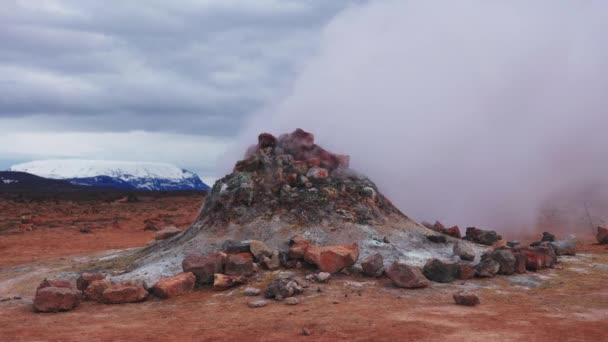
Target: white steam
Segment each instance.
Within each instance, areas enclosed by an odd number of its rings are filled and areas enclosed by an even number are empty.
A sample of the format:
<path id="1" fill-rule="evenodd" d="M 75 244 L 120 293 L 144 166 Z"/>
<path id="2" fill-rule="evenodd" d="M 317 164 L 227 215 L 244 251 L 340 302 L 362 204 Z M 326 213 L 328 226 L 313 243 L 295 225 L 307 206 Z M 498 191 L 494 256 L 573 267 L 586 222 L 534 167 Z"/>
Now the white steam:
<path id="1" fill-rule="evenodd" d="M 317 143 L 335 152 L 351 154 L 352 167 L 366 174 L 407 214 L 420 220 L 441 219 L 447 224 L 472 225 L 499 228 L 526 226 L 535 222 L 539 210 L 548 198 L 565 189 L 597 188 L 605 185 L 608 175 L 608 1 L 404 1 L 374 2 L 351 8 L 337 16 L 325 29 L 319 52 L 297 78 L 291 95 L 252 120 L 241 137 L 248 142 L 254 142 L 258 133 L 264 131 L 279 133 L 300 127 L 315 134 Z"/>

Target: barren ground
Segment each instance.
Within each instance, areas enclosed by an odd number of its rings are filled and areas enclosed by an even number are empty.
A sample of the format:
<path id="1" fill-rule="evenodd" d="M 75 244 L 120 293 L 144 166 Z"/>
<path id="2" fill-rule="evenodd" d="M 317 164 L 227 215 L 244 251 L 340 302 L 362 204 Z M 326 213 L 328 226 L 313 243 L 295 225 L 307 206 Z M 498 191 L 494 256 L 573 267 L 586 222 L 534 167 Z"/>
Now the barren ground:
<path id="1" fill-rule="evenodd" d="M 120 305 L 107 305 L 85 302 L 75 311 L 56 314 L 37 314 L 32 312 L 31 301 L 37 284 L 44 278 L 63 272 L 78 271 L 85 261 L 104 256 L 104 250 L 144 246 L 155 233 L 143 230 L 143 221 L 150 218 L 183 228 L 194 219 L 200 208 L 202 196 L 143 197 L 139 203 L 124 203 L 120 201 L 91 201 L 20 203 L 5 200 L 0 203 L 0 219 L 6 228 L 0 231 L 0 298 L 22 297 L 0 302 L 0 341 L 78 341 L 175 340 L 198 341 L 233 340 L 352 340 L 356 341 L 379 340 L 506 341 L 598 341 L 608 339 L 608 248 L 584 241 L 577 257 L 564 257 L 557 268 L 523 275 L 440 284 L 421 290 L 395 289 L 388 281 L 338 274 L 327 284 L 310 283 L 298 306 L 288 306 L 275 301 L 265 308 L 251 309 L 245 304 L 252 298 L 243 296 L 240 288 L 224 292 L 202 289 L 175 299 Z M 451 295 L 461 289 L 472 290 L 480 296 L 482 304 L 473 308 L 454 305 Z M 275 274 L 261 274 L 249 284 L 262 288 Z M 34 215 L 33 229 L 13 222 L 22 215 Z M 84 221 L 92 227 L 92 234 L 79 233 L 79 227 Z M 294 275 L 303 278 L 307 271 L 300 270 Z M 301 335 L 304 327 L 311 332 L 310 336 Z"/>

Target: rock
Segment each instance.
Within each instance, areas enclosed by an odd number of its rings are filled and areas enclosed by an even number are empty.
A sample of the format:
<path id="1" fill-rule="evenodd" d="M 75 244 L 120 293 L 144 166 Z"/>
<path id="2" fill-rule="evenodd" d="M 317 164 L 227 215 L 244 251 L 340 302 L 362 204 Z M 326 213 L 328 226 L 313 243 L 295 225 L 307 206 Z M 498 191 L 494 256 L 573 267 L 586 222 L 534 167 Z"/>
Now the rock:
<path id="1" fill-rule="evenodd" d="M 475 258 L 475 253 L 474 249 L 470 245 L 463 243 L 456 242 L 454 245 L 453 250 L 454 255 L 459 256 L 461 260 L 469 261 L 473 261 Z"/>
<path id="2" fill-rule="evenodd" d="M 81 227 L 80 229 L 79 227 L 79 232 L 85 234 L 87 234 L 92 233 L 92 229 L 89 227 Z"/>
<path id="3" fill-rule="evenodd" d="M 271 257 L 263 257 L 262 261 L 261 263 L 269 270 L 275 270 L 279 268 L 280 268 L 281 264 L 280 256 L 278 251 L 273 251 Z"/>
<path id="4" fill-rule="evenodd" d="M 377 254 L 370 255 L 361 262 L 362 269 L 364 275 L 371 277 L 379 277 L 383 275 L 384 271 L 383 256 L 379 253 L 375 253 Z"/>
<path id="5" fill-rule="evenodd" d="M 310 330 L 307 328 L 303 328 L 302 331 L 301 335 L 302 334 L 304 336 L 310 336 L 312 334 Z"/>
<path id="6" fill-rule="evenodd" d="M 144 300 L 148 297 L 148 292 L 142 285 L 138 285 L 129 283 L 115 283 L 109 287 L 104 290 L 102 294 L 102 301 L 107 304 L 117 304 L 139 302 Z M 95 280 L 91 285 L 97 282 L 99 282 Z"/>
<path id="7" fill-rule="evenodd" d="M 79 291 L 65 287 L 45 287 L 36 291 L 36 293 L 33 305 L 36 312 L 50 312 L 69 311 L 79 306 L 81 301 L 81 294 Z"/>
<path id="8" fill-rule="evenodd" d="M 474 227 L 470 227 L 466 229 L 466 234 L 463 239 L 477 243 L 486 245 L 491 246 L 497 241 L 503 238 L 494 231 L 491 231 L 478 229 Z"/>
<path id="9" fill-rule="evenodd" d="M 288 257 L 291 259 L 303 259 L 305 254 L 308 249 L 312 244 L 311 244 L 307 242 L 303 242 L 299 243 L 296 243 L 291 245 L 288 253 Z"/>
<path id="10" fill-rule="evenodd" d="M 214 289 L 219 290 L 225 290 L 231 287 L 238 285 L 243 284 L 247 282 L 247 278 L 243 276 L 233 276 L 221 274 L 215 274 L 213 283 Z"/>
<path id="11" fill-rule="evenodd" d="M 113 283 L 108 279 L 103 279 L 99 280 L 92 281 L 84 292 L 85 298 L 91 300 L 98 302 L 103 302 L 103 292 L 107 289 L 112 286 Z"/>
<path id="12" fill-rule="evenodd" d="M 483 255 L 481 259 L 488 258 L 495 260 L 499 265 L 499 269 L 497 273 L 504 275 L 510 275 L 515 273 L 516 260 L 514 255 L 512 251 L 508 249 L 500 249 L 493 251 Z"/>
<path id="13" fill-rule="evenodd" d="M 503 239 L 502 239 L 495 242 L 492 247 L 495 249 L 504 248 L 502 247 L 507 247 L 507 241 Z"/>
<path id="14" fill-rule="evenodd" d="M 308 170 L 308 163 L 305 161 L 294 161 L 291 165 L 292 168 L 294 172 L 300 175 L 306 175 Z"/>
<path id="15" fill-rule="evenodd" d="M 241 253 L 250 253 L 250 250 L 249 243 L 242 241 L 231 240 L 227 240 L 222 243 L 221 250 L 226 253 L 238 254 Z"/>
<path id="16" fill-rule="evenodd" d="M 552 234 L 548 232 L 543 232 L 542 235 L 541 242 L 554 242 L 555 240 L 555 235 Z"/>
<path id="17" fill-rule="evenodd" d="M 228 254 L 226 258 L 225 273 L 226 275 L 243 276 L 249 276 L 254 273 L 253 268 L 253 256 L 249 253 L 240 253 L 238 254 Z"/>
<path id="18" fill-rule="evenodd" d="M 182 231 L 175 227 L 167 227 L 155 233 L 155 240 L 159 241 L 160 240 L 164 240 L 172 237 L 180 233 Z"/>
<path id="19" fill-rule="evenodd" d="M 552 268 L 557 262 L 557 257 L 554 250 L 552 244 L 546 242 L 541 245 L 534 247 L 523 248 L 518 250 L 526 256 L 526 269 L 530 271 L 536 271 L 543 268 Z"/>
<path id="20" fill-rule="evenodd" d="M 359 255 L 359 250 L 357 242 L 350 245 L 332 246 L 322 247 L 314 245 L 309 245 L 304 255 L 304 260 L 309 263 L 317 265 L 317 266 L 322 272 L 335 273 L 344 268 L 355 264 Z"/>
<path id="21" fill-rule="evenodd" d="M 257 240 L 251 240 L 246 242 L 249 244 L 249 250 L 256 260 L 262 260 L 264 256 L 265 257 L 270 257 L 274 251 L 268 247 L 264 242 Z"/>
<path id="22" fill-rule="evenodd" d="M 516 240 L 511 240 L 513 241 L 507 241 L 507 246 L 511 248 L 515 248 L 519 246 L 521 244 L 520 242 Z"/>
<path id="23" fill-rule="evenodd" d="M 289 245 L 290 246 L 298 244 L 311 244 L 311 241 L 310 241 L 302 236 L 301 235 L 297 235 L 290 238 L 290 239 L 288 243 Z"/>
<path id="24" fill-rule="evenodd" d="M 290 297 L 286 298 L 285 301 L 284 301 L 286 305 L 296 305 L 300 303 L 300 301 L 295 297 Z"/>
<path id="25" fill-rule="evenodd" d="M 608 244 L 608 229 L 601 227 L 597 227 L 597 229 L 596 240 L 597 240 L 599 244 Z"/>
<path id="26" fill-rule="evenodd" d="M 250 287 L 248 287 L 243 290 L 243 294 L 246 296 L 256 296 L 260 295 L 261 291 L 261 290 L 256 288 Z"/>
<path id="27" fill-rule="evenodd" d="M 78 290 L 85 291 L 88 287 L 90 283 L 94 281 L 99 280 L 105 279 L 106 275 L 99 273 L 86 273 L 86 272 L 81 274 L 78 278 L 76 282 Z"/>
<path id="28" fill-rule="evenodd" d="M 158 231 L 160 230 L 157 226 L 150 222 L 149 222 L 145 224 L 144 231 Z"/>
<path id="29" fill-rule="evenodd" d="M 447 239 L 446 236 L 442 235 L 427 235 L 426 237 L 430 242 L 437 243 L 447 243 Z"/>
<path id="30" fill-rule="evenodd" d="M 280 300 L 302 293 L 303 289 L 296 279 L 289 278 L 279 278 L 273 280 L 264 291 L 264 296 L 267 298 L 274 298 Z"/>
<path id="31" fill-rule="evenodd" d="M 399 262 L 395 262 L 386 270 L 386 274 L 397 287 L 406 288 L 424 288 L 429 286 L 431 284 L 423 275 L 418 268 Z"/>
<path id="32" fill-rule="evenodd" d="M 431 229 L 438 232 L 442 232 L 446 229 L 445 226 L 438 221 L 434 221 L 436 222 L 429 228 Z"/>
<path id="33" fill-rule="evenodd" d="M 182 268 L 184 272 L 192 272 L 196 278 L 196 285 L 199 286 L 213 283 L 215 273 L 224 273 L 224 268 L 227 256 L 223 253 L 212 253 L 204 256 L 195 254 L 187 256 L 182 262 Z"/>
<path id="34" fill-rule="evenodd" d="M 328 178 L 329 174 L 328 170 L 324 168 L 318 167 L 313 167 L 307 170 L 306 176 L 307 178 L 317 180 L 323 180 L 327 178 Z"/>
<path id="35" fill-rule="evenodd" d="M 474 267 L 477 276 L 482 278 L 486 278 L 493 277 L 499 272 L 500 266 L 498 262 L 491 258 L 482 259 L 481 262 Z"/>
<path id="36" fill-rule="evenodd" d="M 330 279 L 331 275 L 330 273 L 324 272 L 320 272 L 318 273 L 313 273 L 306 276 L 306 280 L 318 282 L 323 283 L 327 282 Z"/>
<path id="37" fill-rule="evenodd" d="M 564 255 L 569 255 L 573 256 L 576 255 L 577 244 L 577 240 L 573 238 L 572 239 L 556 241 L 550 243 L 553 247 L 557 256 Z"/>
<path id="38" fill-rule="evenodd" d="M 475 294 L 463 292 L 459 292 L 454 294 L 453 297 L 454 300 L 457 305 L 470 306 L 475 306 L 481 303 L 479 299 Z"/>
<path id="39" fill-rule="evenodd" d="M 458 263 L 458 270 L 457 279 L 462 280 L 466 280 L 471 279 L 475 277 L 476 273 L 475 269 L 470 265 L 465 263 Z"/>
<path id="40" fill-rule="evenodd" d="M 37 289 L 38 290 L 49 287 L 61 288 L 65 288 L 72 289 L 73 287 L 71 282 L 67 280 L 57 279 L 47 279 L 45 278 L 39 285 Z"/>
<path id="41" fill-rule="evenodd" d="M 260 148 L 275 147 L 277 143 L 277 139 L 271 134 L 267 133 L 263 133 L 258 136 L 258 145 Z"/>
<path id="42" fill-rule="evenodd" d="M 259 308 L 267 306 L 269 302 L 266 300 L 256 300 L 254 301 L 250 301 L 248 302 L 248 306 L 251 308 Z"/>
<path id="43" fill-rule="evenodd" d="M 185 272 L 172 277 L 165 278 L 161 279 L 152 287 L 151 292 L 156 296 L 163 299 L 175 297 L 185 294 L 193 290 L 195 285 L 196 279 L 195 275 L 191 272 Z"/>
<path id="44" fill-rule="evenodd" d="M 454 226 L 443 230 L 443 232 L 442 233 L 455 238 L 459 239 L 461 238 L 461 234 L 460 230 L 458 226 Z"/>
<path id="45" fill-rule="evenodd" d="M 515 262 L 515 273 L 521 274 L 526 272 L 526 259 L 527 261 L 526 255 L 520 252 L 514 252 Z"/>
<path id="46" fill-rule="evenodd" d="M 459 268 L 458 264 L 451 262 L 445 262 L 438 259 L 431 259 L 424 265 L 423 270 L 423 275 L 428 279 L 432 281 L 443 283 L 448 283 L 454 280 L 458 276 Z"/>

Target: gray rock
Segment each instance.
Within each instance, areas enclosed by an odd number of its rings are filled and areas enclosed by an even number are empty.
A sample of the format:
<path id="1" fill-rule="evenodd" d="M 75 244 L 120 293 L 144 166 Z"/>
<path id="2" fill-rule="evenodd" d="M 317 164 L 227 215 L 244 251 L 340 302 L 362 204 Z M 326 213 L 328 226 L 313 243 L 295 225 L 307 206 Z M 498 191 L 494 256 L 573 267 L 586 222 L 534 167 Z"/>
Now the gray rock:
<path id="1" fill-rule="evenodd" d="M 361 263 L 363 274 L 370 277 L 381 277 L 384 272 L 383 256 L 379 253 L 371 255 L 364 259 Z"/>
<path id="2" fill-rule="evenodd" d="M 550 243 L 553 247 L 555 251 L 556 255 L 560 256 L 561 255 L 576 255 L 577 244 L 577 240 L 574 238 L 570 238 L 572 239 L 550 242 Z"/>
<path id="3" fill-rule="evenodd" d="M 300 303 L 300 301 L 295 297 L 290 297 L 286 298 L 285 301 L 284 301 L 286 305 L 296 305 Z"/>
<path id="4" fill-rule="evenodd" d="M 295 279 L 289 278 L 280 278 L 272 281 L 263 293 L 266 298 L 274 298 L 280 300 L 299 294 L 303 293 L 303 288 Z"/>
<path id="5" fill-rule="evenodd" d="M 446 262 L 436 259 L 430 259 L 425 265 L 423 269 L 423 273 L 426 278 L 432 281 L 443 283 L 448 283 L 452 281 L 458 277 L 459 271 L 459 265 L 455 263 L 451 262 Z"/>
<path id="6" fill-rule="evenodd" d="M 256 260 L 261 260 L 265 257 L 271 257 L 273 253 L 273 250 L 267 246 L 264 242 L 257 240 L 250 240 L 245 242 L 249 244 L 249 250 Z"/>
<path id="7" fill-rule="evenodd" d="M 243 294 L 246 296 L 256 296 L 260 295 L 261 291 L 261 290 L 256 288 L 250 287 L 248 287 L 244 289 Z"/>
<path id="8" fill-rule="evenodd" d="M 466 244 L 457 242 L 454 244 L 453 251 L 454 255 L 459 256 L 461 260 L 469 261 L 473 261 L 475 258 L 475 252 L 472 247 L 468 244 Z"/>
<path id="9" fill-rule="evenodd" d="M 248 302 L 248 306 L 251 308 L 259 308 L 267 306 L 269 302 L 266 300 L 253 300 L 255 301 L 250 301 Z"/>

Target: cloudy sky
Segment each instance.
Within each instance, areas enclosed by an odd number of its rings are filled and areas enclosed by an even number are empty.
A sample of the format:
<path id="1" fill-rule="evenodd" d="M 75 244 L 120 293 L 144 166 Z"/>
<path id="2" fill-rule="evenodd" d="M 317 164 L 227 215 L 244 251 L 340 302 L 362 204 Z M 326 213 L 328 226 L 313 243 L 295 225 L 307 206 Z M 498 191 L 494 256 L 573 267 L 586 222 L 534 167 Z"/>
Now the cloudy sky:
<path id="1" fill-rule="evenodd" d="M 6 0 L 0 8 L 0 169 L 5 169 L 14 163 L 36 159 L 73 158 L 157 161 L 170 162 L 197 172 L 205 179 L 217 177 L 215 164 L 252 114 L 289 93 L 298 71 L 317 50 L 322 30 L 336 14 L 361 1 L 291 0 L 193 0 L 171 1 L 160 0 L 134 1 L 72 0 Z"/>

